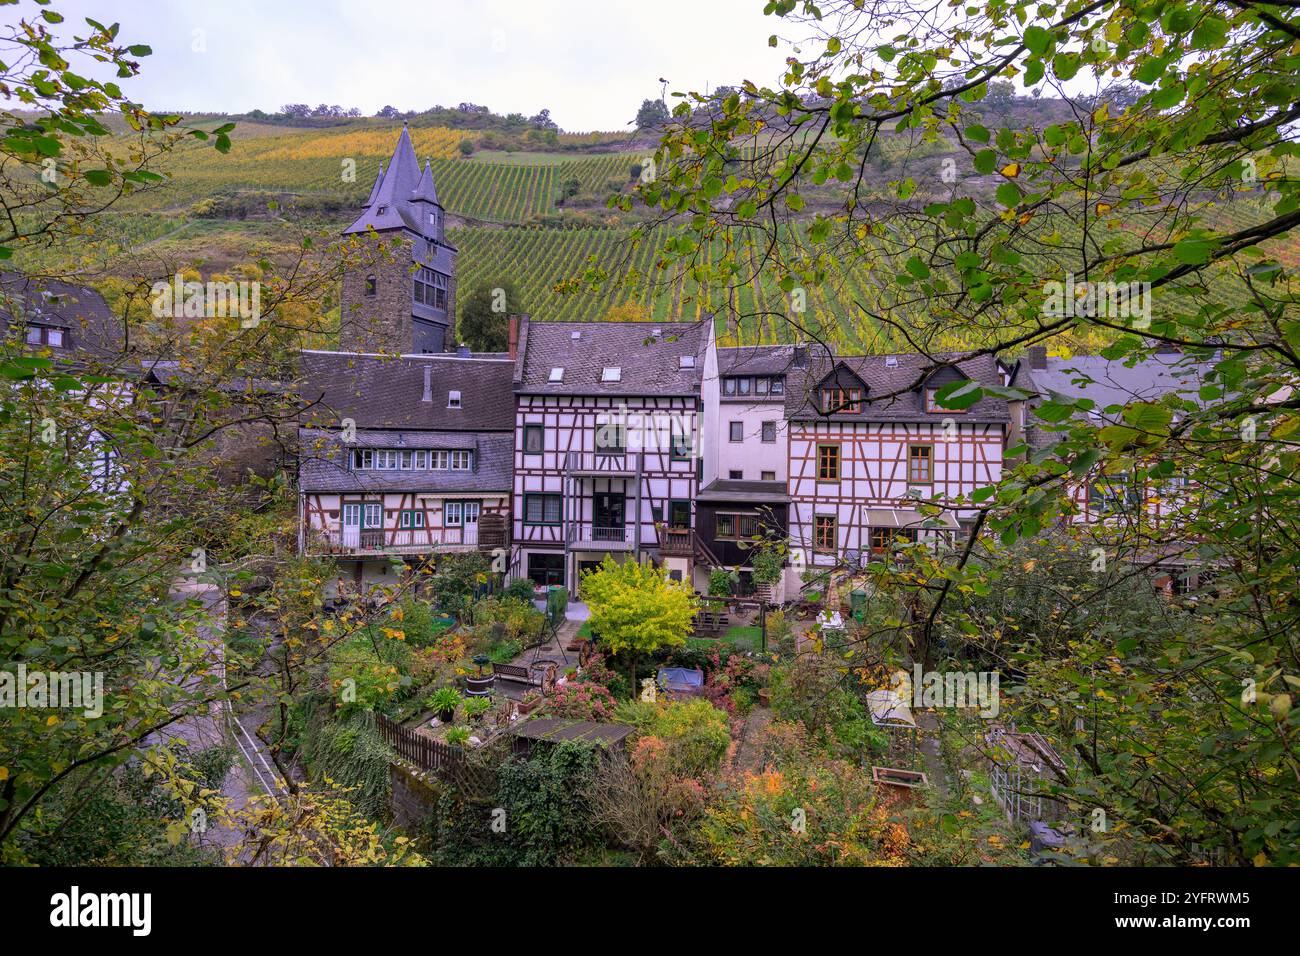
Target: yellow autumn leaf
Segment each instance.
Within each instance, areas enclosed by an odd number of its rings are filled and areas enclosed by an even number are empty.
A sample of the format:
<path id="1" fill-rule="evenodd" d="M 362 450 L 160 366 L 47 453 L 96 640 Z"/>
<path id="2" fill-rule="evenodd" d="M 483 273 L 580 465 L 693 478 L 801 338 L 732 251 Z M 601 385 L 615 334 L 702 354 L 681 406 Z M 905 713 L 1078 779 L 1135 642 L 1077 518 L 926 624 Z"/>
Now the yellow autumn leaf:
<path id="1" fill-rule="evenodd" d="M 1001 172 L 1005 177 L 1013 179 L 1019 176 L 1020 168 L 1020 164 L 1016 163 L 1010 163 L 1002 168 Z"/>
<path id="2" fill-rule="evenodd" d="M 7 767 L 3 766 L 0 766 L 0 781 L 4 781 L 8 779 L 9 775 L 9 771 Z"/>

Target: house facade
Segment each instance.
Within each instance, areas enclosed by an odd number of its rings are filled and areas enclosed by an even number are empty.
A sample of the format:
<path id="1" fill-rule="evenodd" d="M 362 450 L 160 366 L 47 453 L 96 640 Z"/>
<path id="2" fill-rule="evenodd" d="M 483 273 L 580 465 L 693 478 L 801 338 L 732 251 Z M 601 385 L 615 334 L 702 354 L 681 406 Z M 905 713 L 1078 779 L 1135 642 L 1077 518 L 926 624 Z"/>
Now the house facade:
<path id="1" fill-rule="evenodd" d="M 972 380 L 992 385 L 1001 384 L 1001 372 L 990 356 L 963 360 L 959 354 L 941 354 L 929 359 L 919 355 L 835 356 L 813 352 L 787 383 L 786 414 L 789 421 L 788 489 L 791 500 L 790 543 L 807 568 L 846 562 L 851 566 L 891 547 L 895 541 L 953 537 L 974 512 L 956 499 L 999 480 L 1011 417 L 1005 400 L 985 396 L 963 412 L 940 407 L 934 398 L 938 390 L 952 381 Z M 938 516 L 925 516 L 917 507 L 923 501 L 940 506 Z"/>
<path id="2" fill-rule="evenodd" d="M 672 552 L 669 530 L 690 530 L 699 477 L 697 461 L 701 368 L 712 346 L 711 328 L 689 323 L 545 323 L 524 321 L 519 329 L 514 388 L 516 402 L 513 482 L 512 575 L 530 578 L 537 586 L 562 585 L 575 591 L 582 571 L 606 558 L 661 560 L 675 576 L 689 579 L 689 555 Z"/>
<path id="3" fill-rule="evenodd" d="M 356 583 L 394 578 L 394 561 L 419 560 L 447 551 L 480 549 L 508 555 L 507 521 L 510 510 L 514 407 L 510 390 L 514 365 L 506 355 L 453 354 L 393 356 L 304 351 L 299 393 L 307 409 L 299 431 L 300 550 L 330 555 L 347 567 Z"/>

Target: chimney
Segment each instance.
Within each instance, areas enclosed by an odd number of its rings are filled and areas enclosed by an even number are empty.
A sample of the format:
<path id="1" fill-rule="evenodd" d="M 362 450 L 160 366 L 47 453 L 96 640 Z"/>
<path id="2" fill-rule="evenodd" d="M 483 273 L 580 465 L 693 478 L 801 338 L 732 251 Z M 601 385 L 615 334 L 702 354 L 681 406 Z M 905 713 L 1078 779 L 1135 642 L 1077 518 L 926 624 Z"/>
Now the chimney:
<path id="1" fill-rule="evenodd" d="M 471 356 L 471 351 L 468 345 L 462 343 L 457 346 L 456 353 L 458 357 L 467 358 Z"/>
<path id="2" fill-rule="evenodd" d="M 798 369 L 806 368 L 808 363 L 808 349 L 804 346 L 797 345 L 793 348 L 792 355 L 792 367 Z"/>
<path id="3" fill-rule="evenodd" d="M 1028 348 L 1028 356 L 1030 367 L 1033 369 L 1045 370 L 1047 367 L 1047 352 L 1045 346 L 1035 345 Z"/>
<path id="4" fill-rule="evenodd" d="M 509 357 L 512 361 L 517 359 L 519 329 L 522 316 L 518 314 L 512 314 L 508 316 L 508 353 Z"/>
<path id="5" fill-rule="evenodd" d="M 432 366 L 427 364 L 423 368 L 424 376 L 424 382 L 422 402 L 428 403 L 432 403 Z"/>

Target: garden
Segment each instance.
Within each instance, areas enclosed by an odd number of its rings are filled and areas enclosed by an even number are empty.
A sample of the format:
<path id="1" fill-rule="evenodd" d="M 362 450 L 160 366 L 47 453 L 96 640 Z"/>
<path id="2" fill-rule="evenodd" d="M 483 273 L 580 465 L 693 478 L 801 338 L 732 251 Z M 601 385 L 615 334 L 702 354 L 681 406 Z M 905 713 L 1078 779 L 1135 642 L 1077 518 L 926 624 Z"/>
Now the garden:
<path id="1" fill-rule="evenodd" d="M 391 820 L 392 725 L 437 745 L 476 770 L 474 789 L 445 774 L 427 774 L 433 802 L 417 843 L 426 859 L 446 865 L 860 865 L 900 865 L 918 861 L 1017 861 L 1021 852 L 996 812 L 971 813 L 970 793 L 898 787 L 873 780 L 872 767 L 920 767 L 915 740 L 874 722 L 867 698 L 887 666 L 884 656 L 850 664 L 816 630 L 796 653 L 801 624 L 777 611 L 766 615 L 767 652 L 759 650 L 753 623 L 740 624 L 714 637 L 693 636 L 699 596 L 649 564 L 607 562 L 583 575 L 579 592 L 592 615 L 573 638 L 587 641 L 580 664 L 569 666 L 544 688 L 503 681 L 480 681 L 494 665 L 524 660 L 539 642 L 558 638 L 527 583 L 495 588 L 474 555 L 464 555 L 436 569 L 428 583 L 387 607 L 386 617 L 333 646 L 321 686 L 296 713 L 299 753 L 311 776 L 335 781 L 360 812 L 377 821 Z M 618 744 L 556 736 L 520 752 L 510 732 L 535 719 L 550 727 L 617 727 Z M 659 677 L 665 668 L 700 673 L 700 685 L 687 692 L 668 692 Z M 496 810 L 504 811 L 502 828 L 492 826 Z"/>

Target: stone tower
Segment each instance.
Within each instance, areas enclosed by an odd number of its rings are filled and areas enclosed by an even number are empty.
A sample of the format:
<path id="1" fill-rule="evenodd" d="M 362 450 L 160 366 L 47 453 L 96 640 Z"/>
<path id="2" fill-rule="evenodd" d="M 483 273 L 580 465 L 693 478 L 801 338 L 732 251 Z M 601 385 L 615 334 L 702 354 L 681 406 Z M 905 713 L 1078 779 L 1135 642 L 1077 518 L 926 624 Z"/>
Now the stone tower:
<path id="1" fill-rule="evenodd" d="M 445 212 L 438 199 L 428 161 L 421 170 L 405 123 L 387 170 L 382 165 L 360 216 L 343 233 L 356 247 L 349 252 L 344 269 L 341 300 L 340 350 L 398 354 L 441 352 L 451 349 L 455 310 L 457 249 L 445 239 Z"/>

